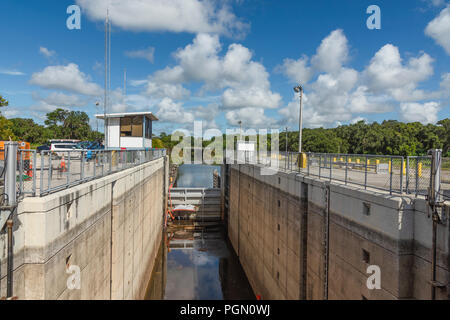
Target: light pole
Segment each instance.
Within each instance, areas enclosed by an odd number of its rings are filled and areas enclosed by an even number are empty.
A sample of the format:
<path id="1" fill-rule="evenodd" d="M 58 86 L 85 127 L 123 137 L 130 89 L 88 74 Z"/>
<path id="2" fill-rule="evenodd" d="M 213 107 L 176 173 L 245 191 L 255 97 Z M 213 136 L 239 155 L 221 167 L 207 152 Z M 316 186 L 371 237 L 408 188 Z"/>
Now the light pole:
<path id="1" fill-rule="evenodd" d="M 303 89 L 301 85 L 298 85 L 298 86 L 294 88 L 294 91 L 298 93 L 300 93 L 300 103 L 299 120 L 299 153 L 303 152 L 302 151 L 302 103 Z"/>
<path id="2" fill-rule="evenodd" d="M 240 140 L 242 140 L 242 121 L 238 121 L 238 123 L 240 126 Z"/>
<path id="3" fill-rule="evenodd" d="M 288 152 L 288 127 L 285 127 L 286 133 L 286 156 Z"/>

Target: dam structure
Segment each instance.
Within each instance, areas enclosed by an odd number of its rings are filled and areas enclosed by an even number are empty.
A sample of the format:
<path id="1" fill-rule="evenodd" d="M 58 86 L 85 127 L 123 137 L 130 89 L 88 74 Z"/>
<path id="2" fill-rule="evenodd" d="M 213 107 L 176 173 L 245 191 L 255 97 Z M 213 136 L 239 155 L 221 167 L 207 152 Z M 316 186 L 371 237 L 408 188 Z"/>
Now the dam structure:
<path id="1" fill-rule="evenodd" d="M 155 290 L 148 288 L 154 270 L 163 275 L 158 285 L 162 285 L 167 274 L 164 263 L 159 263 L 158 256 L 163 246 L 175 248 L 178 243 L 183 243 L 183 250 L 202 245 L 203 241 L 193 229 L 194 239 L 174 238 L 172 244 L 166 244 L 169 201 L 199 207 L 196 219 L 221 221 L 235 258 L 229 260 L 221 255 L 228 250 L 215 251 L 216 233 L 210 233 L 209 246 L 197 248 L 199 252 L 219 263 L 220 282 L 229 288 L 216 296 L 228 297 L 233 285 L 226 277 L 229 273 L 241 278 L 240 268 L 248 281 L 247 295 L 264 299 L 316 300 L 337 299 L 449 299 L 450 291 L 450 232 L 448 191 L 440 188 L 435 198 L 429 198 L 437 182 L 443 185 L 446 178 L 444 171 L 437 181 L 434 158 L 309 154 L 287 153 L 258 157 L 253 161 L 228 162 L 220 167 L 220 176 L 215 172 L 213 191 L 208 187 L 179 186 L 170 197 L 169 160 L 165 150 L 143 149 L 133 150 L 100 151 L 88 157 L 84 152 L 70 152 L 62 158 L 55 158 L 50 154 L 22 150 L 18 152 L 18 161 L 8 162 L 7 172 L 12 170 L 13 184 L 7 174 L 1 184 L 3 197 L 0 216 L 3 227 L 0 235 L 1 297 L 17 299 L 143 299 Z M 208 293 L 185 290 L 186 296 L 208 298 Z M 182 268 L 175 274 L 184 280 Z M 178 283 L 169 279 L 172 286 Z M 9 155 L 17 154 L 16 148 Z"/>
<path id="2" fill-rule="evenodd" d="M 432 214 L 429 204 L 423 195 L 392 192 L 392 177 L 395 173 L 391 174 L 391 191 L 388 183 L 385 190 L 371 187 L 369 183 L 362 187 L 357 183 L 353 184 L 334 179 L 340 172 L 324 177 L 308 175 L 308 170 L 342 170 L 338 155 L 328 155 L 328 167 L 313 168 L 312 153 L 302 168 L 295 167 L 292 154 L 277 158 L 279 166 L 270 173 L 265 162 L 226 165 L 223 170 L 227 192 L 225 203 L 229 237 L 255 293 L 266 299 L 320 300 L 327 299 L 450 299 L 449 246 L 449 201 L 442 203 L 439 217 Z M 380 177 L 374 174 L 369 180 L 377 187 Z M 360 173 L 346 172 L 353 176 Z M 379 283 L 373 281 L 377 275 Z M 436 229 L 433 233 L 433 219 Z"/>

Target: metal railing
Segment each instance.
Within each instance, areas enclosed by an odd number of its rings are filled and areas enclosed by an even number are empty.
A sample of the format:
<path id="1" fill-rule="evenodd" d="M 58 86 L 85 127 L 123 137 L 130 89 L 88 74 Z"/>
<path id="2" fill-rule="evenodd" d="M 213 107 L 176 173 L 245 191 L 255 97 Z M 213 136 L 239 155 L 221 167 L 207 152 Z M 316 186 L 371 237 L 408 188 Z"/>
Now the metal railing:
<path id="1" fill-rule="evenodd" d="M 38 153 L 34 150 L 19 150 L 18 155 L 18 173 L 17 180 L 18 188 L 18 193 L 22 196 L 28 195 L 33 196 L 37 195 L 42 196 L 59 191 L 63 189 L 89 181 L 155 160 L 166 155 L 166 149 L 141 149 L 139 150 L 80 150 L 59 152 L 45 151 Z"/>
<path id="2" fill-rule="evenodd" d="M 300 173 L 307 176 L 311 176 L 329 180 L 359 186 L 365 189 L 370 188 L 386 191 L 390 193 L 422 195 L 427 194 L 431 176 L 431 156 L 410 157 L 396 156 L 372 155 L 344 154 L 304 153 L 302 158 L 299 153 L 293 152 L 268 153 L 264 154 L 254 152 L 250 155 L 237 157 L 241 162 L 250 163 L 256 163 L 276 169 Z"/>
<path id="3" fill-rule="evenodd" d="M 450 157 L 444 157 L 443 159 L 442 157 L 441 176 L 441 188 L 445 194 L 449 197 L 450 197 Z"/>

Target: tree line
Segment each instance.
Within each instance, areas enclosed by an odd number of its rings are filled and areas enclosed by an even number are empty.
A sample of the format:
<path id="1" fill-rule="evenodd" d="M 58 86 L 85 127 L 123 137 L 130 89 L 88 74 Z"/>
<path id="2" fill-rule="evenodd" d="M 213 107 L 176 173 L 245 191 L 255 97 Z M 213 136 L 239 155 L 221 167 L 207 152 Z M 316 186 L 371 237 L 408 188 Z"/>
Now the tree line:
<path id="1" fill-rule="evenodd" d="M 23 118 L 17 118 L 7 119 L 0 114 L 0 140 L 16 140 L 29 142 L 34 147 L 47 143 L 51 139 L 73 139 L 85 141 L 103 141 L 103 133 L 93 130 L 89 123 L 89 117 L 85 112 L 79 111 L 72 111 L 59 108 L 46 114 L 46 119 L 43 125 L 36 123 L 33 119 Z M 8 106 L 8 102 L 0 95 L 0 107 Z"/>
<path id="2" fill-rule="evenodd" d="M 388 155 L 410 156 L 419 155 L 426 155 L 429 149 L 442 149 L 445 156 L 450 157 L 450 119 L 446 118 L 434 124 L 423 125 L 419 122 L 405 123 L 394 120 L 387 120 L 380 123 L 368 123 L 361 121 L 354 124 L 342 125 L 335 128 L 324 128 L 304 129 L 302 137 L 302 150 L 305 152 L 328 153 L 359 154 Z M 279 132 L 279 151 L 286 150 L 297 153 L 299 145 L 299 131 Z M 154 137 L 153 142 L 154 147 L 172 149 L 179 141 L 172 141 L 172 136 L 163 132 L 159 137 Z M 202 140 L 203 147 L 208 146 L 213 140 Z M 271 134 L 267 138 L 268 151 L 271 149 Z M 223 134 L 223 148 L 226 149 L 226 136 Z M 195 138 L 190 137 L 192 146 Z"/>
<path id="3" fill-rule="evenodd" d="M 303 130 L 302 147 L 304 152 L 391 155 L 411 156 L 416 155 L 425 155 L 429 149 L 442 149 L 445 156 L 450 157 L 450 118 L 439 120 L 436 124 L 423 124 L 419 122 L 405 123 L 395 120 L 386 120 L 380 123 L 376 122 L 368 123 L 361 121 L 354 124 L 342 125 L 335 128 L 317 128 L 311 129 L 307 128 Z M 45 144 L 49 139 L 103 140 L 103 134 L 91 129 L 88 115 L 84 112 L 67 110 L 59 108 L 46 114 L 45 126 L 35 123 L 33 119 L 16 118 L 8 120 L 0 114 L 0 140 L 21 140 L 29 142 L 33 145 Z M 299 137 L 298 131 L 286 132 L 280 132 L 279 139 L 279 151 L 285 151 L 287 146 L 287 151 L 298 151 Z M 171 150 L 179 141 L 172 141 L 171 135 L 164 132 L 153 138 L 153 146 L 157 148 L 166 148 Z M 8 102 L 0 94 L 0 107 L 7 106 Z M 268 148 L 270 151 L 271 136 L 267 138 Z M 207 146 L 211 141 L 202 141 L 203 147 Z M 223 135 L 223 145 L 225 150 L 226 135 Z M 192 145 L 195 138 L 191 137 Z"/>

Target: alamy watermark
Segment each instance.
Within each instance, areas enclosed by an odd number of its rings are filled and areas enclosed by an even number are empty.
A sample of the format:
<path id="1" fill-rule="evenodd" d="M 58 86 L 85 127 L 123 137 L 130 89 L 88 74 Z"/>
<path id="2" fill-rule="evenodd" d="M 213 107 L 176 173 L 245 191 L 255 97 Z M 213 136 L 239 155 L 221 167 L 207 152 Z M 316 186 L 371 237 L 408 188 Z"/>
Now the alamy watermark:
<path id="1" fill-rule="evenodd" d="M 66 285 L 69 290 L 79 290 L 81 287 L 81 270 L 79 266 L 75 265 L 70 265 L 66 267 L 66 273 L 71 275 L 67 278 L 67 280 Z"/>
<path id="2" fill-rule="evenodd" d="M 381 10 L 379 6 L 375 5 L 371 5 L 367 8 L 366 12 L 367 14 L 371 14 L 368 18 L 366 22 L 366 25 L 369 30 L 377 29 L 377 30 L 381 29 Z"/>
<path id="3" fill-rule="evenodd" d="M 66 21 L 66 25 L 69 30 L 75 30 L 73 29 L 80 30 L 81 28 L 81 10 L 79 6 L 77 5 L 70 5 L 69 7 L 68 5 L 66 12 L 70 15 L 67 19 Z"/>
<path id="4" fill-rule="evenodd" d="M 369 290 L 380 289 L 381 289 L 381 271 L 379 266 L 375 265 L 369 265 L 367 268 L 366 273 L 370 275 L 366 281 L 366 285 Z"/>
<path id="5" fill-rule="evenodd" d="M 258 163 L 266 165 L 266 168 L 262 169 L 262 175 L 274 175 L 277 171 L 280 159 L 279 148 L 279 129 L 247 129 L 244 131 L 240 129 L 227 129 L 225 135 L 225 142 L 223 133 L 217 129 L 209 129 L 203 132 L 203 121 L 195 121 L 193 134 L 189 131 L 185 129 L 176 129 L 171 136 L 172 142 L 178 142 L 171 151 L 171 159 L 174 164 L 206 164 L 210 165 L 215 164 L 231 164 L 236 163 L 240 164 L 247 163 L 254 164 Z M 210 143 L 204 147 L 203 142 L 204 137 L 212 137 Z"/>

